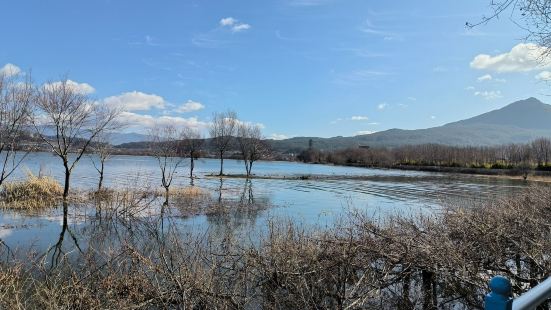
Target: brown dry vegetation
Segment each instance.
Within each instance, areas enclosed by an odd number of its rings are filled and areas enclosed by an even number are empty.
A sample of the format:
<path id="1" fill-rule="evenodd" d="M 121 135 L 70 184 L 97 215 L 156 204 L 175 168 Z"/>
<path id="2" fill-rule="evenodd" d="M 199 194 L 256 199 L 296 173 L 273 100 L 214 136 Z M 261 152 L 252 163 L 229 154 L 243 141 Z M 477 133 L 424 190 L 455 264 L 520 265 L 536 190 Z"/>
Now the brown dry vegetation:
<path id="1" fill-rule="evenodd" d="M 180 231 L 170 213 L 171 208 L 158 216 L 139 217 L 135 211 L 152 202 L 137 195 L 114 195 L 110 201 L 101 201 L 103 212 L 90 220 L 83 232 L 71 232 L 89 244 L 81 252 L 64 252 L 60 246 L 43 255 L 2 253 L 3 261 L 0 265 L 0 308 L 11 309 L 36 308 L 45 309 L 149 309 L 172 308 L 217 309 L 311 309 L 481 309 L 488 279 L 497 273 L 512 278 L 514 294 L 519 294 L 551 274 L 551 189 L 544 187 L 534 187 L 519 195 L 481 204 L 445 207 L 439 214 L 412 216 L 392 216 L 378 222 L 362 213 L 351 212 L 331 228 L 323 230 L 308 230 L 299 225 L 279 220 L 270 223 L 266 234 L 256 235 L 253 243 L 237 240 L 230 229 L 219 235 Z M 222 217 L 232 216 L 223 212 Z"/>
<path id="2" fill-rule="evenodd" d="M 10 182 L 3 184 L 2 191 L 0 192 L 0 196 L 2 199 L 2 206 L 7 208 L 18 209 L 25 209 L 29 210 L 46 208 L 56 205 L 62 197 L 63 193 L 63 187 L 54 178 L 46 176 L 36 176 L 28 171 L 26 180 Z"/>

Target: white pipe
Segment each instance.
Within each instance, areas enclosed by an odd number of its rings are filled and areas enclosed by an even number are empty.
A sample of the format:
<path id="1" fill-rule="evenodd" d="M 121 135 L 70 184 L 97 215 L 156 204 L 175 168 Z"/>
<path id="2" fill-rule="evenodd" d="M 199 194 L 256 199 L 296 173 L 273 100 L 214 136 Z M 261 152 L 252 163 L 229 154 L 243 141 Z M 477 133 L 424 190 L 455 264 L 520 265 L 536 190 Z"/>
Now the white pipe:
<path id="1" fill-rule="evenodd" d="M 539 284 L 535 287 L 531 289 L 517 298 L 513 300 L 512 310 L 534 310 L 538 306 L 545 302 L 547 299 L 551 298 L 551 276 L 549 278 Z"/>

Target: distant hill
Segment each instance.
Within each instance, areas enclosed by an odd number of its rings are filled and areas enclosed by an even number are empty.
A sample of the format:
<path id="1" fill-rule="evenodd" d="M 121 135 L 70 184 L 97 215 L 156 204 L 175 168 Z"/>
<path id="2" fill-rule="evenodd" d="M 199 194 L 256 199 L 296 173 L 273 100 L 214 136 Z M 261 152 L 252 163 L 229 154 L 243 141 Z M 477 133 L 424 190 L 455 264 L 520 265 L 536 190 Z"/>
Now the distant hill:
<path id="1" fill-rule="evenodd" d="M 494 145 L 512 143 L 525 143 L 540 137 L 551 137 L 551 105 L 545 104 L 535 98 L 528 99 L 515 102 L 500 109 L 488 112 L 475 117 L 447 124 L 442 126 L 425 129 L 412 130 L 392 129 L 371 134 L 348 137 L 317 138 L 307 137 L 298 137 L 279 141 L 271 140 L 274 150 L 284 152 L 288 151 L 295 152 L 308 148 L 308 140 L 312 139 L 315 147 L 319 149 L 330 150 L 348 147 L 356 147 L 361 145 L 374 146 L 397 146 L 411 144 L 418 144 L 435 143 L 449 145 Z"/>
<path id="2" fill-rule="evenodd" d="M 141 142 L 149 140 L 147 135 L 131 132 L 129 133 L 114 133 L 110 135 L 110 143 L 113 145 L 119 145 L 128 143 Z"/>
<path id="3" fill-rule="evenodd" d="M 434 143 L 448 145 L 495 145 L 513 143 L 526 143 L 539 137 L 551 137 L 551 105 L 545 104 L 535 98 L 529 98 L 508 105 L 502 108 L 467 119 L 432 128 L 412 130 L 392 129 L 371 134 L 348 137 L 341 136 L 328 138 L 310 137 L 298 137 L 282 140 L 268 140 L 274 151 L 285 153 L 297 153 L 308 148 L 310 138 L 315 148 L 323 150 L 332 150 L 350 147 L 366 146 L 379 147 L 383 146 L 390 147 L 406 145 Z M 146 135 L 132 133 L 130 134 L 121 134 L 112 140 L 112 144 L 116 145 L 120 144 L 119 148 L 137 149 L 146 147 L 146 143 L 139 143 L 148 140 Z"/>

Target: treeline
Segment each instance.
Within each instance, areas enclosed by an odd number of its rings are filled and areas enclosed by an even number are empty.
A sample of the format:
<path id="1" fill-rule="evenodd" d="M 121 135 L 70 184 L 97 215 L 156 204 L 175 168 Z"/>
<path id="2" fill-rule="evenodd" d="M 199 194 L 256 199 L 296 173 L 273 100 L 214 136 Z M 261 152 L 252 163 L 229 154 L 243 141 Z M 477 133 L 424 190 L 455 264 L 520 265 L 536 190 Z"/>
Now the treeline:
<path id="1" fill-rule="evenodd" d="M 363 147 L 346 149 L 334 151 L 321 151 L 312 146 L 298 155 L 297 159 L 304 162 L 329 163 L 340 165 L 346 165 L 380 167 L 411 166 L 428 166 L 474 168 L 495 169 L 534 169 L 551 171 L 551 140 L 546 138 L 539 138 L 529 143 L 523 144 L 512 144 L 497 146 L 449 146 L 437 144 L 409 145 L 392 148 L 386 148 L 382 147 L 374 148 Z"/>

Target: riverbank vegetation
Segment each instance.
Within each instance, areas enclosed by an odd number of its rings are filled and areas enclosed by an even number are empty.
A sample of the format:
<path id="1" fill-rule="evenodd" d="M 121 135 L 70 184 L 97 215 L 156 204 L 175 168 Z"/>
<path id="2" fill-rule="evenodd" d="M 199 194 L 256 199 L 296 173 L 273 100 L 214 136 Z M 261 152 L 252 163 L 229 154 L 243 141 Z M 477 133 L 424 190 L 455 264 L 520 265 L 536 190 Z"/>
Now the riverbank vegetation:
<path id="1" fill-rule="evenodd" d="M 340 165 L 347 165 L 371 167 L 439 167 L 479 169 L 483 170 L 494 169 L 516 171 L 522 173 L 526 173 L 531 170 L 540 171 L 551 171 L 551 140 L 544 138 L 539 138 L 529 143 L 523 144 L 513 144 L 498 146 L 449 146 L 436 144 L 410 145 L 392 148 L 371 148 L 367 147 L 351 148 L 334 151 L 321 151 L 312 147 L 300 153 L 296 158 L 305 162 L 328 163 Z"/>
<path id="2" fill-rule="evenodd" d="M 487 290 L 487 282 L 493 275 L 500 274 L 512 278 L 514 294 L 518 294 L 535 285 L 551 273 L 550 247 L 551 189 L 544 187 L 532 187 L 522 194 L 484 202 L 466 202 L 462 205 L 449 205 L 437 212 L 429 214 L 390 216 L 378 221 L 371 216 L 352 210 L 333 225 L 320 229 L 273 218 L 263 230 L 242 240 L 233 228 L 200 233 L 176 225 L 179 218 L 172 207 L 145 217 L 141 213 L 153 202 L 136 196 L 96 201 L 98 212 L 93 212 L 82 225 L 69 225 L 64 220 L 60 241 L 46 252 L 14 250 L 2 246 L 0 268 L 0 307 L 10 309 L 100 308 L 104 309 L 137 308 L 253 308 L 420 309 L 482 309 L 483 297 Z M 225 223 L 237 212 L 256 212 L 252 204 L 243 204 L 240 208 L 232 207 L 232 213 L 224 213 Z M 185 197 L 192 200 L 196 193 L 186 193 Z"/>
<path id="3" fill-rule="evenodd" d="M 4 183 L 1 190 L 0 195 L 4 207 L 12 209 L 23 209 L 27 210 L 40 209 L 56 206 L 61 200 L 63 193 L 63 187 L 54 178 L 47 176 L 36 176 L 29 171 L 25 180 Z"/>

